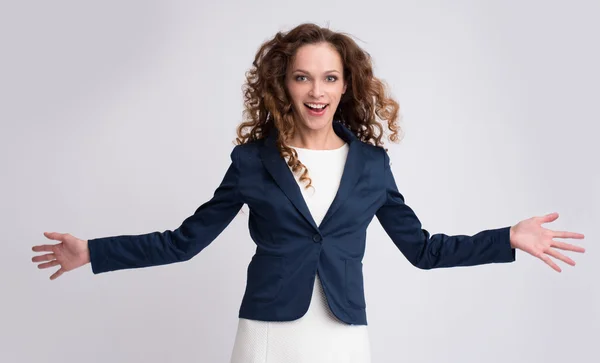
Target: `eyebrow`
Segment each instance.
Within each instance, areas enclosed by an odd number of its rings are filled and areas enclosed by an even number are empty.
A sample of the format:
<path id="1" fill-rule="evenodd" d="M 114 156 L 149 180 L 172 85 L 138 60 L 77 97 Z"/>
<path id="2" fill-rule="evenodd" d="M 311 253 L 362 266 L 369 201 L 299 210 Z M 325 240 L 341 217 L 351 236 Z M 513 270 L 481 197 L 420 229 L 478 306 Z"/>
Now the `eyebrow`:
<path id="1" fill-rule="evenodd" d="M 308 74 L 310 74 L 310 72 L 300 69 L 297 69 L 292 72 L 300 72 Z M 342 74 L 339 71 L 335 70 L 329 70 L 324 73 L 338 73 Z"/>

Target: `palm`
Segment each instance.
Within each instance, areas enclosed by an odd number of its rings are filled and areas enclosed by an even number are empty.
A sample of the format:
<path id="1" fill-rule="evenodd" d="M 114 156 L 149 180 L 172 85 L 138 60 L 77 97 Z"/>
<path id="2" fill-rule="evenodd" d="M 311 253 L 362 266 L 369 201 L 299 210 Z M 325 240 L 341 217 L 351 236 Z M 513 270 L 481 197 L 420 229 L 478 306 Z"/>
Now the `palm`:
<path id="1" fill-rule="evenodd" d="M 582 253 L 586 252 L 583 247 L 559 241 L 554 240 L 554 238 L 566 238 L 583 239 L 584 235 L 580 233 L 561 231 L 554 231 L 542 227 L 542 224 L 552 222 L 558 218 L 558 213 L 553 213 L 539 217 L 533 217 L 522 221 L 511 228 L 511 247 L 517 248 L 538 258 L 545 262 L 552 268 L 558 272 L 563 271 L 560 267 L 548 257 L 551 256 L 575 267 L 575 261 L 568 257 L 557 251 L 557 249 Z"/>
<path id="2" fill-rule="evenodd" d="M 52 245 L 43 245 L 35 246 L 31 249 L 36 252 L 50 252 L 50 253 L 33 257 L 31 262 L 36 262 L 49 261 L 38 265 L 38 268 L 42 269 L 60 265 L 60 269 L 53 274 L 49 279 L 54 280 L 65 272 L 70 271 L 83 265 L 89 262 L 89 252 L 86 241 L 77 238 L 69 234 L 62 234 L 54 232 L 43 234 L 49 239 L 61 241 L 60 243 Z"/>
<path id="3" fill-rule="evenodd" d="M 69 271 L 79 266 L 77 264 L 78 260 L 78 256 L 80 256 L 82 251 L 79 245 L 73 240 L 74 238 L 64 240 L 66 241 L 55 246 L 55 251 L 56 259 L 65 271 Z"/>

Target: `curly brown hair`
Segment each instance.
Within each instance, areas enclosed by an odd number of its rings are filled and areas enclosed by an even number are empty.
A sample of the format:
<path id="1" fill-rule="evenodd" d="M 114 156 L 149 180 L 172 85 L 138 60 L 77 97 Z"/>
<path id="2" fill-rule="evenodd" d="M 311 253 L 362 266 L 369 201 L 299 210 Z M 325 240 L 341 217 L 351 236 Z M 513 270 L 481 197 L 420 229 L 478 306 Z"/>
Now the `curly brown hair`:
<path id="1" fill-rule="evenodd" d="M 311 186 L 307 168 L 299 161 L 296 151 L 287 145 L 287 141 L 293 136 L 296 124 L 294 120 L 293 105 L 285 85 L 285 78 L 288 67 L 292 65 L 294 56 L 299 47 L 309 44 L 328 43 L 336 49 L 342 59 L 343 67 L 343 76 L 348 85 L 334 114 L 334 120 L 338 120 L 352 131 L 360 141 L 377 146 L 382 146 L 383 127 L 377 119 L 385 120 L 391 133 L 388 138 L 393 142 L 399 142 L 398 133 L 400 129 L 397 123 L 399 108 L 399 104 L 386 94 L 386 86 L 384 82 L 373 75 L 373 69 L 370 54 L 360 48 L 349 34 L 334 31 L 311 23 L 304 23 L 286 32 L 279 32 L 271 39 L 262 44 L 255 56 L 252 67 L 246 74 L 246 82 L 243 87 L 244 101 L 244 120 L 237 128 L 237 144 L 243 144 L 267 137 L 274 126 L 279 131 L 277 145 L 281 156 L 288 159 L 287 163 L 295 174 L 302 169 L 301 181 L 309 180 L 306 188 Z"/>

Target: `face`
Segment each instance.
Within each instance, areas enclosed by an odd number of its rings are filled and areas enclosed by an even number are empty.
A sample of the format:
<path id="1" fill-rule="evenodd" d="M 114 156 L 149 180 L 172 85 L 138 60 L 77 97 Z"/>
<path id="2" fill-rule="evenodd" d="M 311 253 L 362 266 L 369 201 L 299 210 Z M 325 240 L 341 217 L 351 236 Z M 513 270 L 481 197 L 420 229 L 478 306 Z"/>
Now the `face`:
<path id="1" fill-rule="evenodd" d="M 297 49 L 295 57 L 286 74 L 286 87 L 292 99 L 295 118 L 301 127 L 316 130 L 330 126 L 335 112 L 342 96 L 346 89 L 346 84 L 344 80 L 342 59 L 333 46 L 327 43 L 305 45 Z"/>

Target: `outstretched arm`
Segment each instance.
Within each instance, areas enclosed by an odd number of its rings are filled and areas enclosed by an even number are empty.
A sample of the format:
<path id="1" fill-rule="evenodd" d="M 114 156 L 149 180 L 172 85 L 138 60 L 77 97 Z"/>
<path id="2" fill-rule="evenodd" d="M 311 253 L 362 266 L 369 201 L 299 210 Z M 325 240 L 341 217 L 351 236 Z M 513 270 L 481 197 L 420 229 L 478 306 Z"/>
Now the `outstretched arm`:
<path id="1" fill-rule="evenodd" d="M 212 199 L 198 207 L 194 214 L 185 219 L 177 229 L 138 235 L 125 235 L 92 239 L 88 240 L 89 249 L 92 271 L 96 274 L 121 269 L 147 267 L 185 261 L 190 259 L 210 244 L 229 224 L 244 204 L 238 190 L 239 168 L 236 146 L 231 153 L 231 163 L 221 183 L 214 193 Z"/>
<path id="2" fill-rule="evenodd" d="M 559 273 L 563 270 L 550 259 L 549 255 L 574 267 L 575 262 L 557 251 L 559 249 L 582 253 L 586 250 L 582 247 L 554 240 L 554 238 L 568 238 L 583 239 L 584 235 L 576 232 L 554 231 L 542 227 L 542 224 L 554 221 L 558 218 L 558 213 L 552 213 L 544 216 L 534 217 L 524 220 L 515 225 L 481 231 L 473 236 L 463 235 L 430 234 L 427 230 L 423 229 L 419 220 L 411 208 L 404 203 L 404 198 L 397 188 L 389 163 L 389 157 L 383 149 L 384 155 L 384 167 L 386 191 L 386 201 L 376 214 L 383 228 L 406 258 L 415 266 L 422 269 L 428 269 L 444 267 L 467 266 L 515 261 L 515 249 L 519 249 L 543 261 Z"/>
<path id="3" fill-rule="evenodd" d="M 510 226 L 482 231 L 474 235 L 448 235 L 440 233 L 431 235 L 427 230 L 423 229 L 420 221 L 414 212 L 404 201 L 404 197 L 398 190 L 389 163 L 389 157 L 385 151 L 381 149 L 384 154 L 384 173 L 386 193 L 386 201 L 377 212 L 376 216 L 384 229 L 397 247 L 409 261 L 413 265 L 422 269 L 429 269 L 447 267 L 480 265 L 482 264 L 511 262 L 515 261 L 515 250 L 510 243 Z"/>

